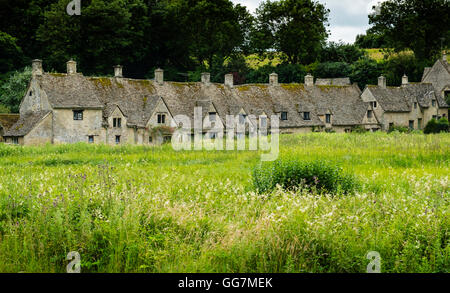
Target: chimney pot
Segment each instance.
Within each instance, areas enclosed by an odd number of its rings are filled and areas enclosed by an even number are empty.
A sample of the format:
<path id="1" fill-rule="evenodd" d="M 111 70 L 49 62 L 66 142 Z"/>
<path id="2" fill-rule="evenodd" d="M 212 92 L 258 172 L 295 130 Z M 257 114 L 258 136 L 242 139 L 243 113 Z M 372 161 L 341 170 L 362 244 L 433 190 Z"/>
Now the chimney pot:
<path id="1" fill-rule="evenodd" d="M 123 76 L 123 67 L 121 65 L 118 65 L 114 66 L 114 76 L 118 78 L 124 77 Z"/>
<path id="2" fill-rule="evenodd" d="M 381 75 L 378 79 L 378 86 L 381 88 L 386 88 L 387 86 L 386 77 L 382 76 Z"/>
<path id="3" fill-rule="evenodd" d="M 71 60 L 67 62 L 67 74 L 76 74 L 77 72 L 77 63 L 75 61 Z"/>
<path id="4" fill-rule="evenodd" d="M 231 87 L 231 89 L 234 85 L 234 78 L 233 74 L 226 74 L 225 77 L 225 86 Z"/>
<path id="5" fill-rule="evenodd" d="M 402 78 L 402 85 L 405 86 L 409 84 L 409 80 L 407 75 L 405 74 Z"/>
<path id="6" fill-rule="evenodd" d="M 156 83 L 160 84 L 158 85 L 163 85 L 164 83 L 164 70 L 163 70 L 160 68 L 159 68 L 155 70 L 155 79 Z"/>
<path id="7" fill-rule="evenodd" d="M 447 62 L 447 55 L 445 50 L 443 53 L 443 61 L 446 62 Z"/>
<path id="8" fill-rule="evenodd" d="M 36 59 L 32 61 L 32 75 L 35 76 L 42 75 L 43 73 L 42 60 Z"/>
<path id="9" fill-rule="evenodd" d="M 201 80 L 203 84 L 208 85 L 210 84 L 210 73 L 205 73 L 207 72 L 201 74 Z"/>
<path id="10" fill-rule="evenodd" d="M 278 84 L 278 74 L 274 73 L 273 73 L 269 75 L 269 84 L 272 86 L 277 86 Z"/>
<path id="11" fill-rule="evenodd" d="M 305 85 L 309 87 L 315 86 L 314 85 L 314 78 L 309 72 L 305 77 Z"/>

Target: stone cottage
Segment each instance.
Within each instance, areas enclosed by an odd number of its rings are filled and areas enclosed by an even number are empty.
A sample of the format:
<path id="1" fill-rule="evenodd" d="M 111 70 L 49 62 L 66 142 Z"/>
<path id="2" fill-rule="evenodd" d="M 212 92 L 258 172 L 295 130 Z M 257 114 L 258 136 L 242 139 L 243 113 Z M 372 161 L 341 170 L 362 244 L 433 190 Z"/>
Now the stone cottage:
<path id="1" fill-rule="evenodd" d="M 162 142 L 157 139 L 170 140 L 173 129 L 176 125 L 174 118 L 180 115 L 188 116 L 193 121 L 195 107 L 202 107 L 205 130 L 217 125 L 224 126 L 227 115 L 232 115 L 252 124 L 246 117 L 253 114 L 258 117 L 256 123 L 270 125 L 270 116 L 277 115 L 280 120 L 280 132 L 285 133 L 304 133 L 314 131 L 350 132 L 354 127 L 363 127 L 370 131 L 380 129 L 380 124 L 375 115 L 371 115 L 371 104 L 360 99 L 361 91 L 347 79 L 318 80 L 315 84 L 313 76 L 306 76 L 304 84 L 280 84 L 276 73 L 270 75 L 268 84 L 234 85 L 232 74 L 226 75 L 224 84 L 211 83 L 209 73 L 202 74 L 201 82 L 183 83 L 164 81 L 164 70 L 156 69 L 154 80 L 140 80 L 123 78 L 121 66 L 114 67 L 114 78 L 87 77 L 77 71 L 77 64 L 73 61 L 67 62 L 67 73 L 44 73 L 41 60 L 34 60 L 31 80 L 20 106 L 20 119 L 4 133 L 6 142 L 27 145 L 51 143 L 57 144 L 82 142 L 111 144 L 152 144 Z"/>

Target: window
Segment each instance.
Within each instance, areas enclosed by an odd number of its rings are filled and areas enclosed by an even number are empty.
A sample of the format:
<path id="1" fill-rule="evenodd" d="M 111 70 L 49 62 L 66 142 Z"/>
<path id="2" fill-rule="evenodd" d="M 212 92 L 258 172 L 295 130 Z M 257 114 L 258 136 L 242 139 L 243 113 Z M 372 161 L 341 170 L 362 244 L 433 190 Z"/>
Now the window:
<path id="1" fill-rule="evenodd" d="M 303 115 L 303 119 L 308 121 L 311 120 L 310 116 L 310 112 L 304 112 Z"/>
<path id="2" fill-rule="evenodd" d="M 216 122 L 216 113 L 214 112 L 210 112 L 209 114 L 209 118 L 210 122 Z"/>
<path id="3" fill-rule="evenodd" d="M 432 107 L 436 107 L 436 100 L 432 100 Z"/>
<path id="4" fill-rule="evenodd" d="M 77 121 L 79 121 L 83 120 L 83 111 L 79 110 L 74 110 L 73 113 L 73 119 Z"/>
<path id="5" fill-rule="evenodd" d="M 263 128 L 267 128 L 267 117 L 260 117 L 260 127 Z"/>
<path id="6" fill-rule="evenodd" d="M 437 115 L 433 115 L 432 118 L 433 119 L 437 120 Z"/>
<path id="7" fill-rule="evenodd" d="M 90 144 L 94 143 L 94 136 L 89 136 L 88 139 L 88 141 Z"/>
<path id="8" fill-rule="evenodd" d="M 151 135 L 149 138 L 149 143 L 153 143 L 153 138 Z"/>
<path id="9" fill-rule="evenodd" d="M 170 143 L 171 141 L 171 136 L 164 136 L 163 138 L 163 142 L 166 143 Z"/>
<path id="10" fill-rule="evenodd" d="M 417 109 L 418 107 L 418 103 L 416 101 L 414 104 L 414 109 Z"/>
<path id="11" fill-rule="evenodd" d="M 377 108 L 377 103 L 378 102 L 374 101 L 370 103 L 371 105 L 374 109 Z"/>
<path id="12" fill-rule="evenodd" d="M 448 90 L 444 92 L 444 98 L 447 100 L 445 101 L 449 101 L 450 99 L 450 90 Z"/>
<path id="13" fill-rule="evenodd" d="M 367 116 L 370 120 L 373 116 L 373 111 L 372 110 L 368 110 L 367 115 Z"/>
<path id="14" fill-rule="evenodd" d="M 326 114 L 326 122 L 327 124 L 331 124 L 331 114 Z"/>
<path id="15" fill-rule="evenodd" d="M 12 143 L 17 145 L 18 143 L 19 145 L 18 137 L 13 137 L 12 139 Z"/>
<path id="16" fill-rule="evenodd" d="M 116 128 L 121 128 L 121 118 L 113 118 L 113 127 Z"/>
<path id="17" fill-rule="evenodd" d="M 286 112 L 282 112 L 281 115 L 281 120 L 283 121 L 287 121 L 288 119 L 288 113 Z"/>
<path id="18" fill-rule="evenodd" d="M 422 129 L 422 120 L 420 117 L 418 120 L 418 128 L 419 130 Z"/>
<path id="19" fill-rule="evenodd" d="M 243 114 L 240 114 L 239 117 L 239 122 L 240 124 L 244 124 L 246 119 L 247 115 Z"/>
<path id="20" fill-rule="evenodd" d="M 389 130 L 393 129 L 394 127 L 394 123 L 389 123 Z"/>
<path id="21" fill-rule="evenodd" d="M 164 114 L 158 114 L 157 120 L 158 119 L 157 123 L 160 124 L 165 124 L 166 122 L 166 115 Z"/>
<path id="22" fill-rule="evenodd" d="M 29 96 L 32 96 L 32 91 L 30 91 L 29 94 Z"/>
<path id="23" fill-rule="evenodd" d="M 119 135 L 115 137 L 115 140 L 116 144 L 120 144 L 121 140 L 121 135 L 120 137 Z"/>
<path id="24" fill-rule="evenodd" d="M 414 120 L 410 120 L 409 123 L 409 129 L 412 130 L 414 129 Z"/>

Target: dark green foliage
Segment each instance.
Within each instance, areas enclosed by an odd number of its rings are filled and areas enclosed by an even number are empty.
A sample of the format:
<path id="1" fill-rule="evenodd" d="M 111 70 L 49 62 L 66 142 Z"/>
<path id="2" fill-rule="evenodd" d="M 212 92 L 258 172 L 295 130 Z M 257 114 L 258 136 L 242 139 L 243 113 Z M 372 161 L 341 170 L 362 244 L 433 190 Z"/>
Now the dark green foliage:
<path id="1" fill-rule="evenodd" d="M 352 64 L 352 71 L 350 75 L 352 82 L 357 83 L 362 90 L 365 86 L 371 84 L 377 84 L 378 77 L 383 73 L 382 64 L 377 63 L 376 61 L 368 58 L 363 58 Z"/>
<path id="2" fill-rule="evenodd" d="M 404 53 L 400 53 L 390 57 L 384 64 L 384 69 L 385 75 L 387 79 L 388 85 L 395 86 L 400 86 L 402 82 L 402 77 L 405 73 L 408 77 L 410 82 L 420 82 L 422 78 L 424 67 L 433 64 L 427 63 L 423 63 L 418 60 L 413 54 Z"/>
<path id="3" fill-rule="evenodd" d="M 0 72 L 6 72 L 11 71 L 21 65 L 23 60 L 22 52 L 21 48 L 17 44 L 17 40 L 8 34 L 1 31 L 0 32 Z"/>
<path id="4" fill-rule="evenodd" d="M 372 33 L 368 30 L 367 34 L 359 35 L 357 35 L 355 43 L 355 45 L 359 47 L 360 48 L 368 49 L 379 48 L 384 48 L 388 47 L 388 46 L 384 39 L 382 35 Z"/>
<path id="5" fill-rule="evenodd" d="M 0 104 L 4 105 L 14 113 L 18 113 L 19 109 L 20 103 L 24 95 L 31 77 L 31 67 L 27 67 L 20 71 L 12 72 L 0 86 Z"/>
<path id="6" fill-rule="evenodd" d="M 430 120 L 427 124 L 424 130 L 424 133 L 427 134 L 434 134 L 444 132 L 449 132 L 449 120 L 448 122 L 447 118 L 443 117 L 438 121 L 435 119 Z"/>
<path id="7" fill-rule="evenodd" d="M 295 159 L 281 159 L 271 163 L 262 164 L 254 169 L 253 174 L 253 181 L 255 189 L 261 193 L 269 192 L 275 189 L 278 185 L 287 190 L 292 190 L 297 188 L 301 188 L 334 194 L 348 194 L 354 192 L 358 187 L 358 183 L 355 177 L 343 171 L 341 167 L 330 162 L 322 161 L 302 161 Z"/>
<path id="8" fill-rule="evenodd" d="M 398 132 L 401 133 L 408 133 L 412 131 L 408 128 L 403 126 L 399 126 L 393 125 L 393 126 L 389 128 L 388 133 Z"/>
<path id="9" fill-rule="evenodd" d="M 352 70 L 352 68 L 348 63 L 342 62 L 327 62 L 325 63 L 321 63 L 317 65 L 314 72 L 314 76 L 320 78 L 336 78 L 347 77 L 351 74 Z"/>
<path id="10" fill-rule="evenodd" d="M 424 61 L 430 60 L 439 55 L 442 45 L 450 45 L 450 1 L 446 0 L 390 0 L 382 3 L 378 8 L 379 13 L 375 13 L 369 16 L 370 22 L 373 26 L 370 31 L 382 36 L 387 42 L 390 48 L 394 48 L 398 52 L 407 49 L 411 49 L 419 60 Z"/>
<path id="11" fill-rule="evenodd" d="M 356 46 L 351 44 L 340 43 L 330 42 L 321 50 L 319 58 L 319 62 L 339 62 L 352 63 L 357 61 L 361 58 L 365 56 L 365 52 Z"/>

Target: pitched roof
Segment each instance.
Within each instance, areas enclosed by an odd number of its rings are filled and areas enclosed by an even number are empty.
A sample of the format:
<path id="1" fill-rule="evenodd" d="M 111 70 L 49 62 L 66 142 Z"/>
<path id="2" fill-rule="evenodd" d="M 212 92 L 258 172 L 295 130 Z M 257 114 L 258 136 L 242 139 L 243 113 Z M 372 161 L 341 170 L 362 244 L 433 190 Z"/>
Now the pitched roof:
<path id="1" fill-rule="evenodd" d="M 6 131 L 19 120 L 20 116 L 19 114 L 0 114 L 0 128 L 3 128 L 4 131 Z"/>
<path id="2" fill-rule="evenodd" d="M 317 117 L 325 111 L 333 113 L 333 124 L 338 125 L 360 125 L 367 110 L 367 105 L 360 97 L 361 92 L 356 85 L 346 85 L 342 86 L 330 85 L 306 87 L 302 84 L 282 84 L 275 86 L 264 84 L 238 85 L 231 88 L 220 84 L 215 84 L 166 82 L 159 84 L 152 80 L 139 80 L 124 78 L 111 78 L 85 77 L 80 74 L 74 75 L 44 73 L 39 79 L 43 89 L 48 95 L 52 107 L 75 108 L 97 108 L 102 109 L 104 118 L 109 118 L 117 106 L 127 118 L 127 124 L 145 128 L 159 101 L 164 102 L 173 116 L 180 115 L 186 115 L 193 120 L 195 107 L 202 105 L 204 116 L 211 106 L 215 108 L 220 118 L 225 122 L 226 115 L 238 115 L 242 109 L 248 114 L 258 115 L 265 114 L 269 116 L 278 114 L 282 112 L 288 112 L 288 121 L 280 121 L 280 127 L 297 127 L 320 126 L 325 124 Z M 305 122 L 301 112 L 311 112 L 311 120 Z"/>
<path id="3" fill-rule="evenodd" d="M 378 102 L 381 106 L 386 112 L 410 112 L 411 108 L 411 98 L 408 98 L 409 94 L 405 90 L 404 88 L 398 87 L 387 87 L 385 88 L 377 86 L 369 86 L 368 88 Z"/>
<path id="4" fill-rule="evenodd" d="M 340 86 L 351 85 L 351 82 L 349 77 L 345 77 L 347 78 L 329 78 L 331 79 L 318 78 L 316 81 L 316 85 L 333 85 Z"/>
<path id="5" fill-rule="evenodd" d="M 27 135 L 38 123 L 42 121 L 42 119 L 48 115 L 51 111 L 41 111 L 37 112 L 30 112 L 20 116 L 18 120 L 9 130 L 5 132 L 4 137 L 21 137 Z"/>

